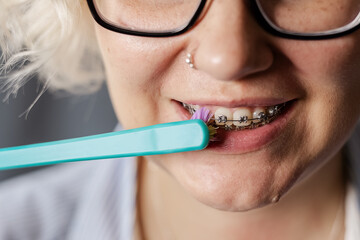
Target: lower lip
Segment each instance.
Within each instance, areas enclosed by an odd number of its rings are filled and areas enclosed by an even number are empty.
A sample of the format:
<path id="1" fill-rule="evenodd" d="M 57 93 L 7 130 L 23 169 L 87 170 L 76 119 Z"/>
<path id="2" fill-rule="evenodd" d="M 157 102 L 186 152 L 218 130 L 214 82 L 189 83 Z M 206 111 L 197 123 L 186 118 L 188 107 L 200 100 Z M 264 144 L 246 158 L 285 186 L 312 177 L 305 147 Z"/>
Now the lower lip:
<path id="1" fill-rule="evenodd" d="M 218 135 L 219 141 L 210 142 L 206 150 L 210 150 L 220 154 L 242 154 L 259 150 L 265 147 L 271 143 L 278 138 L 288 124 L 291 118 L 292 112 L 294 112 L 294 108 L 296 107 L 296 101 L 292 101 L 280 115 L 275 120 L 270 123 L 255 129 L 248 130 L 234 131 L 227 131 L 223 129 L 218 129 Z M 181 109 L 179 113 L 182 120 L 186 120 L 190 118 L 190 114 L 179 104 L 177 104 Z"/>

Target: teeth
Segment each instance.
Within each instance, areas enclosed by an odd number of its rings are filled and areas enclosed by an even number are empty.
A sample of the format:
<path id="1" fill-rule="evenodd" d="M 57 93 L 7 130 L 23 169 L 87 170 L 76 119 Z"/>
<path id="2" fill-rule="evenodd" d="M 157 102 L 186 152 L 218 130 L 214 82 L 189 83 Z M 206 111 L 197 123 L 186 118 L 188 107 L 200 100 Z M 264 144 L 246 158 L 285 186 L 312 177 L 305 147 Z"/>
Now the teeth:
<path id="1" fill-rule="evenodd" d="M 259 119 L 257 120 L 253 120 L 254 123 L 257 123 L 261 121 L 261 118 L 262 114 L 265 114 L 265 108 L 261 107 L 256 107 L 253 112 L 253 114 L 252 118 L 255 119 Z"/>
<path id="2" fill-rule="evenodd" d="M 274 106 L 272 106 L 268 108 L 267 111 L 267 112 L 269 116 L 273 116 L 275 114 L 275 110 L 276 111 Z"/>
<path id="3" fill-rule="evenodd" d="M 273 106 L 265 107 L 248 107 L 230 108 L 218 107 L 213 116 L 212 120 L 214 120 L 213 124 L 221 126 L 227 130 L 239 130 L 253 128 L 264 125 L 273 119 L 286 104 L 281 104 Z M 183 103 L 184 108 L 186 108 L 192 115 L 197 110 L 201 108 L 199 105 L 196 105 Z"/>
<path id="4" fill-rule="evenodd" d="M 200 106 L 198 105 L 191 105 L 192 108 L 196 111 L 200 109 Z"/>
<path id="5" fill-rule="evenodd" d="M 252 118 L 252 114 L 250 110 L 246 108 L 238 108 L 234 111 L 233 116 L 233 120 L 237 120 L 232 123 L 236 126 L 247 126 L 251 124 L 251 120 L 247 121 L 243 121 L 246 119 L 250 119 Z M 239 120 L 242 120 L 241 123 Z"/>
<path id="6" fill-rule="evenodd" d="M 219 125 L 225 125 L 231 126 L 233 122 L 229 121 L 226 122 L 226 120 L 232 120 L 233 119 L 233 115 L 230 109 L 220 107 L 216 110 L 214 115 L 216 124 Z"/>
<path id="7" fill-rule="evenodd" d="M 182 103 L 183 107 L 187 109 L 191 114 L 194 114 L 195 112 L 196 111 L 201 108 L 200 107 L 199 105 L 194 105 L 190 104 Z"/>

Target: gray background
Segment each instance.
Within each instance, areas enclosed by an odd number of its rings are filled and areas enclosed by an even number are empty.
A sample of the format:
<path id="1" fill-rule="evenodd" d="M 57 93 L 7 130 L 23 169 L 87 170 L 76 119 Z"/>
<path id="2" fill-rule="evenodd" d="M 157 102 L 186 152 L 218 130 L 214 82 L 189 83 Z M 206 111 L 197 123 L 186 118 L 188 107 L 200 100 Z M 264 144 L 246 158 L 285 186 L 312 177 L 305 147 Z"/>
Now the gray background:
<path id="1" fill-rule="evenodd" d="M 11 98 L 6 102 L 0 101 L 0 148 L 35 143 L 78 137 L 107 132 L 112 131 L 117 123 L 105 85 L 97 92 L 93 94 L 85 96 L 64 96 L 56 95 L 46 92 L 39 100 L 31 110 L 27 118 L 25 116 L 19 117 L 31 104 L 38 94 L 39 85 L 37 80 L 33 80 L 24 86 L 18 94 L 16 98 Z M 0 181 L 3 181 L 19 174 L 23 174 L 29 171 L 37 170 L 38 168 L 23 169 L 0 171 Z M 4 93 L 0 93 L 0 100 L 4 99 Z"/>

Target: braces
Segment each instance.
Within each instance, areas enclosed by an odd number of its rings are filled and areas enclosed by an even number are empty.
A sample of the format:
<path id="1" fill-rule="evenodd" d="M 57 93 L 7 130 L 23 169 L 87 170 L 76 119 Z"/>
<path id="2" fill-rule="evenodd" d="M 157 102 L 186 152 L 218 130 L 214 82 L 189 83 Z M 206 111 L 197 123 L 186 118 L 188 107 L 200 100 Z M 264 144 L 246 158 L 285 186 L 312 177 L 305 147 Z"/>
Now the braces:
<path id="1" fill-rule="evenodd" d="M 281 112 L 284 108 L 286 104 L 287 103 L 282 103 L 284 104 L 277 105 L 273 107 L 271 107 L 265 110 L 267 112 L 260 112 L 258 118 L 248 118 L 247 116 L 243 116 L 238 120 L 228 120 L 226 116 L 224 115 L 220 115 L 217 119 L 213 118 L 210 118 L 208 125 L 213 127 L 216 129 L 222 128 L 226 130 L 237 130 L 254 129 L 265 125 L 273 121 Z M 245 123 L 250 122 L 249 125 L 243 126 L 238 126 L 225 124 L 228 123 L 229 122 L 234 122 Z M 189 105 L 183 103 L 183 105 L 192 115 L 194 114 L 196 110 Z M 224 123 L 224 125 L 217 125 L 216 122 L 223 123 Z"/>

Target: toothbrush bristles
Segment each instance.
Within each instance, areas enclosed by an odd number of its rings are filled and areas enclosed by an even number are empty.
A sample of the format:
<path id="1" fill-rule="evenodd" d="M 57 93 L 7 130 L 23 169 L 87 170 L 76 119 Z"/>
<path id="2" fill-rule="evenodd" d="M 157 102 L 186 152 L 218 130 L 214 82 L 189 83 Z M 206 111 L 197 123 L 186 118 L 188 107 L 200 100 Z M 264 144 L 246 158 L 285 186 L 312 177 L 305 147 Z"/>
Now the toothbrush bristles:
<path id="1" fill-rule="evenodd" d="M 217 130 L 214 126 L 210 125 L 207 125 L 209 130 L 209 141 L 215 141 L 219 140 L 217 138 Z"/>
<path id="2" fill-rule="evenodd" d="M 210 110 L 205 107 L 201 107 L 200 109 L 196 110 L 191 119 L 200 119 L 205 122 L 208 127 L 209 131 L 209 136 L 210 136 L 209 140 L 212 141 L 217 141 L 216 136 L 217 132 L 217 128 L 214 127 L 213 124 L 210 123 L 211 121 L 212 114 L 211 114 Z"/>

